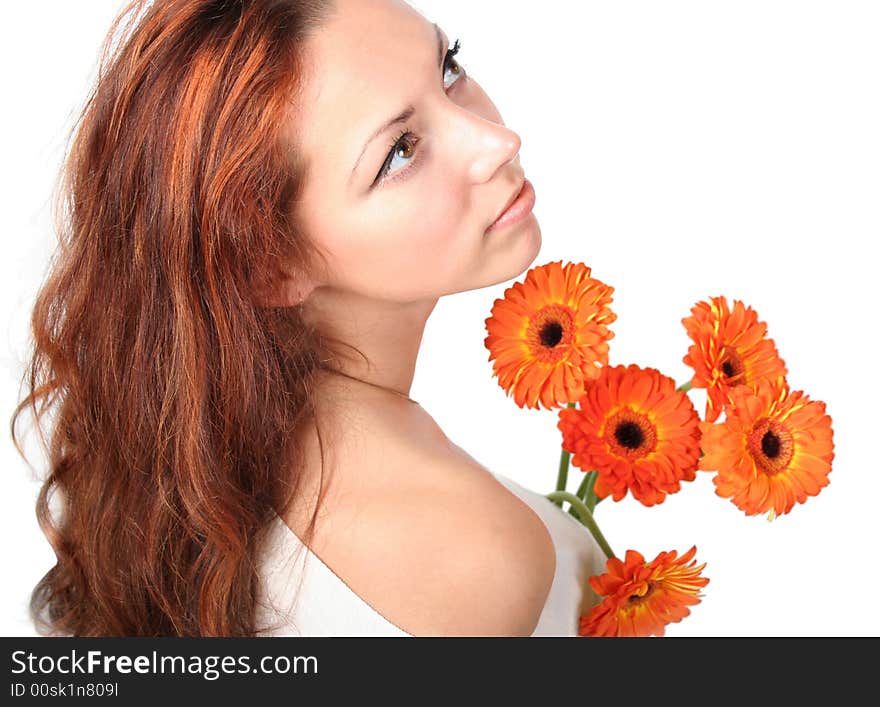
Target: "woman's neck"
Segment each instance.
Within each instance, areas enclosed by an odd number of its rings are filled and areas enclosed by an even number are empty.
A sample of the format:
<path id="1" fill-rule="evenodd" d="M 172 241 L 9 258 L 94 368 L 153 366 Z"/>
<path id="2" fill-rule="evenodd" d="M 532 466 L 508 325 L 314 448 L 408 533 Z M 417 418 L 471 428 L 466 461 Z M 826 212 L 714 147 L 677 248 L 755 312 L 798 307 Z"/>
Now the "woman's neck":
<path id="1" fill-rule="evenodd" d="M 365 355 L 369 364 L 360 355 L 343 346 L 326 365 L 354 377 L 381 387 L 390 388 L 404 395 L 409 396 L 426 321 L 437 303 L 437 299 L 405 303 L 392 302 L 356 295 L 327 287 L 321 287 L 314 290 L 304 304 L 303 314 L 307 322 L 315 326 L 325 335 L 357 349 Z"/>

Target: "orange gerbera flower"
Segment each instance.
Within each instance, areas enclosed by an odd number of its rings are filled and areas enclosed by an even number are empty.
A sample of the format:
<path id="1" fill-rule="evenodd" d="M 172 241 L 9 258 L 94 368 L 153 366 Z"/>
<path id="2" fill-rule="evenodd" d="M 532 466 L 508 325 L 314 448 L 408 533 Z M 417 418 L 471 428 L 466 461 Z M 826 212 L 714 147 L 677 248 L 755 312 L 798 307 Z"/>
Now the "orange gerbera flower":
<path id="1" fill-rule="evenodd" d="M 703 456 L 698 467 L 703 470 L 718 470 L 714 480 L 717 495 L 728 498 L 748 515 L 770 512 L 771 518 L 789 512 L 796 503 L 804 503 L 809 496 L 816 496 L 827 483 L 833 457 L 833 430 L 823 401 L 811 401 L 802 391 L 790 392 L 786 380 L 781 378 L 753 392 L 741 386 L 731 390 L 732 399 L 724 422 L 719 424 L 701 423 Z"/>
<path id="2" fill-rule="evenodd" d="M 627 550 L 625 562 L 617 558 L 608 559 L 605 574 L 589 577 L 590 585 L 597 594 L 606 598 L 579 620 L 579 636 L 664 636 L 666 624 L 677 622 L 690 614 L 689 606 L 700 603 L 700 589 L 708 583 L 709 579 L 700 575 L 706 563 L 698 566 L 693 558 L 696 551 L 695 546 L 678 559 L 676 551 L 662 552 L 650 563 L 646 563 L 643 556 L 635 550 Z"/>
<path id="3" fill-rule="evenodd" d="M 758 314 L 737 299 L 731 312 L 724 296 L 710 298 L 710 302 L 699 302 L 691 309 L 692 315 L 681 320 L 693 342 L 682 361 L 695 371 L 690 383 L 694 388 L 707 388 L 706 422 L 715 422 L 729 400 L 730 389 L 742 385 L 755 389 L 768 379 L 773 379 L 788 374 L 784 362 L 779 356 L 772 339 L 766 338 L 767 326 L 758 320 Z"/>
<path id="4" fill-rule="evenodd" d="M 591 269 L 583 264 L 569 263 L 563 267 L 559 260 L 531 269 L 522 283 L 516 283 L 505 291 L 503 299 L 496 300 L 489 318 L 485 320 L 488 335 L 485 341 L 499 384 L 515 401 L 519 407 L 551 409 L 574 401 L 583 395 L 585 382 L 597 377 L 601 367 L 608 363 L 608 341 L 614 336 L 607 326 L 617 318 L 609 307 L 614 289 L 591 277 Z"/>
<path id="5" fill-rule="evenodd" d="M 694 481 L 700 452 L 700 420 L 692 402 L 684 392 L 676 390 L 675 382 L 655 369 L 630 366 L 604 367 L 598 379 L 589 385 L 577 408 L 560 409 L 558 425 L 563 437 L 562 448 L 572 454 L 572 463 L 583 471 L 594 470 L 598 472 L 593 492 L 601 499 L 612 493 L 615 501 L 621 500 L 628 491 L 645 506 L 662 503 L 667 494 L 679 491 L 681 481 Z"/>

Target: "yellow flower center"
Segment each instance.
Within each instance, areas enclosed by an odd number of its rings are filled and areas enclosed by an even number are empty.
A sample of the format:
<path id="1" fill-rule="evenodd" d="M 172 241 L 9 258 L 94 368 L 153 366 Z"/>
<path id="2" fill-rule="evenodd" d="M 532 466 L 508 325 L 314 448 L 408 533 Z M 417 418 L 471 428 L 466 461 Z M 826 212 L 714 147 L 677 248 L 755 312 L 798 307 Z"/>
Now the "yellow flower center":
<path id="1" fill-rule="evenodd" d="M 573 315 L 570 309 L 562 305 L 555 304 L 543 307 L 531 319 L 526 336 L 526 341 L 530 349 L 539 361 L 551 364 L 557 363 L 566 353 L 567 345 L 572 343 L 573 337 Z"/>
<path id="2" fill-rule="evenodd" d="M 630 408 L 623 408 L 610 417 L 607 422 L 605 428 L 609 433 L 606 438 L 612 452 L 631 459 L 643 457 L 653 451 L 657 444 L 657 435 L 656 428 L 646 415 L 638 413 Z"/>
<path id="3" fill-rule="evenodd" d="M 761 471 L 769 475 L 774 475 L 786 469 L 792 458 L 794 451 L 793 435 L 782 425 L 763 417 L 756 423 L 748 437 L 748 450 Z"/>

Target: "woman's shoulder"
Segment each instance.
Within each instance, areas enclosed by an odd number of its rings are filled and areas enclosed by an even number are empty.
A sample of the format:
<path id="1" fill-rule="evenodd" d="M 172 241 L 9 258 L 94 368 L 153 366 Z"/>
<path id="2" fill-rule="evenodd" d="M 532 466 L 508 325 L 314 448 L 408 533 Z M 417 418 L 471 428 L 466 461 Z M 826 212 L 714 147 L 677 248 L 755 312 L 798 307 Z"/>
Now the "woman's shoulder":
<path id="1" fill-rule="evenodd" d="M 555 575 L 556 552 L 547 527 L 536 512 L 465 451 L 450 441 L 429 414 L 419 407 L 395 406 L 383 414 L 345 413 L 327 437 L 326 480 L 311 548 L 352 590 L 388 619 L 413 635 L 529 635 L 537 622 Z M 321 463 L 316 440 L 310 440 L 307 467 L 315 471 Z M 303 529 L 304 517 L 288 519 L 299 534 Z"/>
<path id="2" fill-rule="evenodd" d="M 434 455 L 412 471 L 420 477 L 372 492 L 358 510 L 356 528 L 347 542 L 350 571 L 365 578 L 375 607 L 396 624 L 414 635 L 528 635 L 535 629 L 555 574 L 555 550 L 546 526 L 529 506 L 506 489 L 491 473 L 464 455 L 453 453 L 445 457 Z"/>

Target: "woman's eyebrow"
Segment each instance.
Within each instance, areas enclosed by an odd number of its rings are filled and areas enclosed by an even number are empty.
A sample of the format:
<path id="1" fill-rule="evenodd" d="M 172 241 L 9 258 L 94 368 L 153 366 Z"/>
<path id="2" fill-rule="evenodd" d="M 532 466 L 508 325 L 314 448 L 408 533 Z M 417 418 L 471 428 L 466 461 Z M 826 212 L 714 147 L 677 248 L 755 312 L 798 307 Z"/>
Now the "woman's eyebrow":
<path id="1" fill-rule="evenodd" d="M 381 126 L 367 139 L 361 152 L 356 161 L 348 180 L 348 183 L 350 183 L 367 149 L 372 142 L 374 140 L 394 125 L 406 122 L 415 114 L 416 110 L 413 105 L 409 105 L 397 115 Z M 442 71 L 444 57 L 443 47 L 444 45 L 444 40 L 442 31 L 437 23 L 433 23 L 437 40 L 437 53 L 438 57 L 437 64 Z"/>

